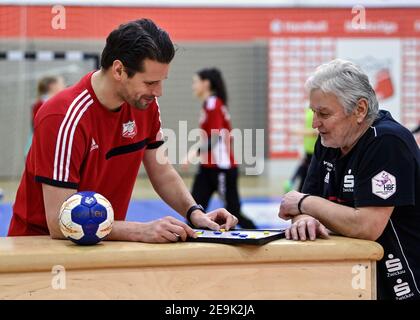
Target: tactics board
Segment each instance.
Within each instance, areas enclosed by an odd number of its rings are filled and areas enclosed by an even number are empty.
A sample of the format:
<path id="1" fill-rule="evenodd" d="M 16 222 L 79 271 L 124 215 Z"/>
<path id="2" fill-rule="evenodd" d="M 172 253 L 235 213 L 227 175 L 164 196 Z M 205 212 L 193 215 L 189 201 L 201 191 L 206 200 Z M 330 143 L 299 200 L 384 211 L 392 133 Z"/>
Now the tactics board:
<path id="1" fill-rule="evenodd" d="M 194 229 L 198 236 L 197 238 L 188 238 L 187 241 L 196 242 L 222 243 L 227 244 L 247 244 L 262 245 L 274 240 L 276 240 L 284 237 L 285 230 L 262 230 L 240 229 L 235 229 L 227 231 L 223 230 L 217 231 L 202 229 Z"/>

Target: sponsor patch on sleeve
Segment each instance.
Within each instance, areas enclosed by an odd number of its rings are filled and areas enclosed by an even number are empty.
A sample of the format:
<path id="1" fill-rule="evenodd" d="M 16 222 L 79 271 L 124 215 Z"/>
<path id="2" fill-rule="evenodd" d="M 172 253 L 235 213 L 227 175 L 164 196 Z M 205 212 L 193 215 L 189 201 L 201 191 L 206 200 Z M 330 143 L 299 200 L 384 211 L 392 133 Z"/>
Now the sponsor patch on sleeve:
<path id="1" fill-rule="evenodd" d="M 393 195 L 396 191 L 397 186 L 396 183 L 396 177 L 391 174 L 385 171 L 381 171 L 381 172 L 374 176 L 371 181 L 372 185 L 372 193 L 379 197 L 383 199 L 387 199 Z"/>

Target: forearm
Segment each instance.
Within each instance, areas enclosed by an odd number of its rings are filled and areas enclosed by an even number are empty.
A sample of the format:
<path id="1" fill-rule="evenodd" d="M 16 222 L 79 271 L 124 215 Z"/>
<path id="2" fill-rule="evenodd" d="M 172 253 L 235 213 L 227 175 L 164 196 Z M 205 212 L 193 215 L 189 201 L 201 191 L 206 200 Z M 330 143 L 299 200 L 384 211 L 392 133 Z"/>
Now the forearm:
<path id="1" fill-rule="evenodd" d="M 59 218 L 60 213 L 60 209 L 64 201 L 73 194 L 78 191 L 74 189 L 60 188 L 46 184 L 42 184 L 43 195 L 45 212 L 47 224 L 49 231 L 51 239 L 66 239 L 60 229 Z"/>
<path id="2" fill-rule="evenodd" d="M 58 240 L 65 240 L 66 238 L 63 234 L 59 229 L 60 228 L 56 229 L 53 229 L 49 227 L 49 230 L 51 239 Z"/>
<path id="3" fill-rule="evenodd" d="M 184 216 L 189 208 L 196 203 L 186 186 L 183 180 L 172 166 L 173 165 L 167 164 L 169 165 L 162 166 L 159 174 L 149 175 L 150 180 L 155 190 L 163 200 L 175 210 L 179 213 Z"/>
<path id="4" fill-rule="evenodd" d="M 357 209 L 337 204 L 323 198 L 315 196 L 310 196 L 303 200 L 301 208 L 302 212 L 317 219 L 329 229 L 334 232 L 345 236 L 357 238 L 366 238 L 366 230 L 364 230 L 366 226 L 361 220 Z"/>
<path id="5" fill-rule="evenodd" d="M 143 223 L 127 221 L 114 221 L 113 224 L 111 233 L 104 240 L 121 241 L 142 241 L 143 232 L 142 232 L 145 224 Z"/>
<path id="6" fill-rule="evenodd" d="M 59 219 L 57 214 L 57 217 L 52 217 L 50 216 L 47 220 L 47 224 L 51 238 L 55 240 L 62 240 L 66 239 L 66 238 L 62 232 L 61 232 L 59 224 Z"/>

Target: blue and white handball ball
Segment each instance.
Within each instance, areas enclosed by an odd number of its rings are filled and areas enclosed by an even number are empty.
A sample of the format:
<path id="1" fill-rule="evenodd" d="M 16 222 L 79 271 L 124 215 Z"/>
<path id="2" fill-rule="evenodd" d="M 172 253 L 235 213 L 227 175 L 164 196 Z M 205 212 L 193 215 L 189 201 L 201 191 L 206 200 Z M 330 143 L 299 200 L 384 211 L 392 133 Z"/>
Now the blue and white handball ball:
<path id="1" fill-rule="evenodd" d="M 103 239 L 111 232 L 114 219 L 114 213 L 111 203 L 105 197 L 98 193 L 90 191 L 82 191 L 74 194 L 65 200 L 60 210 L 59 221 L 60 228 L 64 236 L 76 243 L 80 245 L 92 245 L 98 243 Z"/>

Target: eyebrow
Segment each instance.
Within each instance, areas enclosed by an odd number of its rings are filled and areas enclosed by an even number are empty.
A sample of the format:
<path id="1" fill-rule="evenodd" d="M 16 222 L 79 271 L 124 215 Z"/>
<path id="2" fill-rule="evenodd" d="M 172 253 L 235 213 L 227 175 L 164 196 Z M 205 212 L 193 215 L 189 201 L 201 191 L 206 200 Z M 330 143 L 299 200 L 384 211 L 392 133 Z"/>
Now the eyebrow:
<path id="1" fill-rule="evenodd" d="M 313 111 L 319 111 L 317 112 L 325 111 L 329 111 L 327 107 L 322 106 L 318 106 L 314 107 L 313 106 L 309 106 L 309 108 Z"/>
<path id="2" fill-rule="evenodd" d="M 163 80 L 167 80 L 169 78 L 167 77 L 163 78 L 165 79 L 159 80 L 144 80 L 144 82 L 149 83 L 153 83 L 158 82 Z"/>

